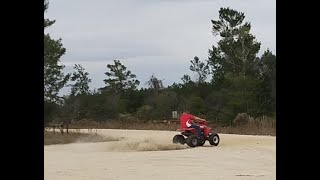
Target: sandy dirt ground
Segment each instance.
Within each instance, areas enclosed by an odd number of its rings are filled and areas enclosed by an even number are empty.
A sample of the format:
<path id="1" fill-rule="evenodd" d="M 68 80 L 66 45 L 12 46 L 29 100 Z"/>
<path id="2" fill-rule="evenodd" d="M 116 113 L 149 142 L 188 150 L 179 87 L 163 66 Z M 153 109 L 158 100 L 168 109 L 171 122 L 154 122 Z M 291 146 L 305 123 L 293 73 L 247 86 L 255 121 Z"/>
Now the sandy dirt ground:
<path id="1" fill-rule="evenodd" d="M 210 146 L 208 141 L 203 147 L 190 148 L 185 145 L 180 145 L 172 144 L 172 137 L 179 132 L 169 131 L 127 130 L 104 129 L 97 132 L 106 136 L 118 137 L 121 141 L 97 143 L 77 143 L 62 145 L 52 145 L 44 146 L 44 179 L 47 180 L 183 180 L 207 179 L 222 180 L 239 180 L 244 179 L 271 180 L 276 179 L 276 138 L 268 136 L 254 136 L 240 135 L 220 134 L 220 144 L 215 147 Z"/>

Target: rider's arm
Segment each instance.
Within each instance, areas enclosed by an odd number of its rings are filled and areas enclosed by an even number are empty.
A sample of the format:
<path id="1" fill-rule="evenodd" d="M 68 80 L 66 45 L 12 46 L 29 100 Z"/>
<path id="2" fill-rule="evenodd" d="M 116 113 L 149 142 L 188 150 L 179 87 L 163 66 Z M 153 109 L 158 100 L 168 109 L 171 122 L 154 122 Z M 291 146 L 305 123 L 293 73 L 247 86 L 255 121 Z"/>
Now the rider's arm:
<path id="1" fill-rule="evenodd" d="M 198 122 L 205 121 L 207 120 L 200 118 L 196 116 L 195 115 L 193 119 Z"/>

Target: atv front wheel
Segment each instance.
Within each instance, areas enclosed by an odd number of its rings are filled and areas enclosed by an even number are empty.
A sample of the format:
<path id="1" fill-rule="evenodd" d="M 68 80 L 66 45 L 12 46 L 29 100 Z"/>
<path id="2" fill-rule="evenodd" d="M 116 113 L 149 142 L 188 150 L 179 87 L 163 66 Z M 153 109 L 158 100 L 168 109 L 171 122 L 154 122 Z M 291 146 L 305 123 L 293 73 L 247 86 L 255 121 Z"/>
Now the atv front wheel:
<path id="1" fill-rule="evenodd" d="M 178 144 L 176 143 L 184 144 L 185 142 L 185 137 L 184 139 L 183 135 L 175 135 L 173 138 L 173 143 Z"/>
<path id="2" fill-rule="evenodd" d="M 219 144 L 220 140 L 219 135 L 215 133 L 213 133 L 209 136 L 209 140 L 208 138 L 210 144 L 216 146 Z"/>

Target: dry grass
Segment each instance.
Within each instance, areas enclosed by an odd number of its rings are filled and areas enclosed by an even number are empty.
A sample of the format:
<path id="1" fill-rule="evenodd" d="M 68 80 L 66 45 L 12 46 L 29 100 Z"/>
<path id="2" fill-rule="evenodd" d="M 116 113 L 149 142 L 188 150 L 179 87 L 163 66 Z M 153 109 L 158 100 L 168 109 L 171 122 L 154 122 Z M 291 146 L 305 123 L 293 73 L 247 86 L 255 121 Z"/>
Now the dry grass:
<path id="1" fill-rule="evenodd" d="M 171 125 L 163 124 L 154 124 L 153 122 L 139 123 L 137 122 L 131 123 L 123 121 L 111 121 L 98 123 L 94 121 L 90 121 L 82 122 L 84 121 L 80 122 L 76 122 L 72 123 L 69 127 L 71 129 L 91 129 L 89 128 L 96 129 L 126 129 L 145 130 L 175 130 L 180 126 L 177 124 L 169 124 Z"/>
<path id="2" fill-rule="evenodd" d="M 259 118 L 251 118 L 244 124 L 232 126 L 223 127 L 216 124 L 210 125 L 213 126 L 216 132 L 230 134 L 234 134 L 253 135 L 267 135 L 276 136 L 276 121 L 274 118 L 266 117 L 263 117 Z"/>
<path id="3" fill-rule="evenodd" d="M 218 123 L 213 123 L 215 122 L 210 121 L 208 126 L 213 128 L 214 131 L 218 133 L 234 134 L 253 135 L 267 135 L 276 136 L 276 121 L 274 118 L 264 117 L 254 119 L 251 118 L 244 124 L 232 126 L 223 126 Z M 68 128 L 75 129 L 91 129 L 89 128 L 96 129 L 124 129 L 147 130 L 167 130 L 174 131 L 178 128 L 180 128 L 180 124 L 156 124 L 152 122 L 140 123 L 137 122 L 131 123 L 124 121 L 112 121 L 97 123 L 99 122 L 85 120 L 85 121 L 73 122 Z"/>
<path id="4" fill-rule="evenodd" d="M 87 133 L 69 132 L 68 134 L 64 133 L 63 135 L 59 132 L 45 131 L 44 134 L 44 145 L 61 144 L 66 144 L 80 142 L 101 142 L 116 141 L 120 140 L 117 138 L 110 137 L 106 137 L 96 134 Z"/>
<path id="5" fill-rule="evenodd" d="M 253 127 L 253 128 L 248 125 L 242 125 L 244 126 L 236 127 L 218 127 L 214 128 L 215 132 L 227 134 L 233 134 L 250 135 L 265 135 L 276 136 L 276 129 L 272 128 L 263 128 Z"/>

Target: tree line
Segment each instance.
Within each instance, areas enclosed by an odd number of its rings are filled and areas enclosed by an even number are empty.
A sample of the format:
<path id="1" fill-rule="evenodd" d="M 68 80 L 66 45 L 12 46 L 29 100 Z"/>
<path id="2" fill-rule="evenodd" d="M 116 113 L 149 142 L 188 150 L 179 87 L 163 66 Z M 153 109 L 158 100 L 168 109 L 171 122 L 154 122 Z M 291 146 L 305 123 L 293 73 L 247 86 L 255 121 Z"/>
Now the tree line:
<path id="1" fill-rule="evenodd" d="M 221 39 L 208 50 L 208 59 L 201 60 L 196 56 L 190 60 L 189 70 L 196 74 L 195 79 L 186 74 L 181 77 L 182 83 L 174 83 L 166 87 L 163 86 L 163 81 L 152 75 L 147 83 L 148 87 L 139 89 L 140 82 L 137 76 L 132 72 L 118 59 L 107 65 L 105 75 L 104 86 L 91 92 L 89 73 L 79 64 L 74 64 L 72 73 L 64 73 L 60 59 L 66 52 L 61 39 L 54 40 L 48 33 L 44 33 L 44 124 L 54 121 L 66 121 L 87 119 L 97 121 L 115 120 L 124 117 L 128 119 L 144 121 L 164 119 L 171 119 L 171 111 L 180 111 L 187 109 L 194 114 L 203 116 L 209 120 L 213 120 L 230 126 L 238 113 L 245 113 L 253 117 L 268 116 L 274 117 L 276 110 L 276 57 L 270 50 L 266 50 L 261 57 L 257 57 L 261 44 L 251 32 L 251 22 L 246 22 L 244 13 L 235 10 L 228 7 L 219 9 L 219 19 L 211 20 L 212 26 L 212 34 Z M 72 88 L 70 94 L 59 97 L 59 91 L 64 87 Z M 55 20 L 44 19 L 44 30 L 54 24 Z M 44 0 L 44 14 L 48 8 L 49 2 Z M 207 81 L 208 77 L 212 80 Z"/>

